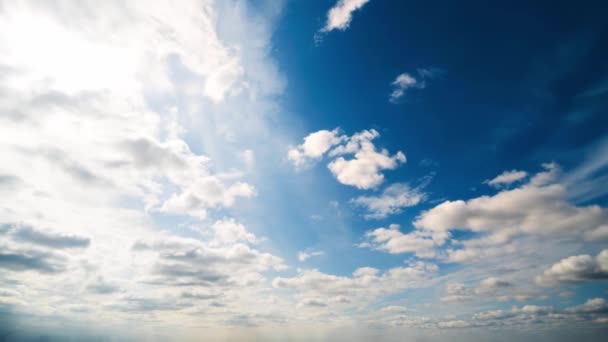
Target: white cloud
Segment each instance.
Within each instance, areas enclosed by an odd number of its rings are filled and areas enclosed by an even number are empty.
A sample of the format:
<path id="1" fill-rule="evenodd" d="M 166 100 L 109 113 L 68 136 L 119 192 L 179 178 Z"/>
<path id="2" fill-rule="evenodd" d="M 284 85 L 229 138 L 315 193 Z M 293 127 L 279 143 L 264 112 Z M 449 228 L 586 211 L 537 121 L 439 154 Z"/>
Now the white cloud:
<path id="1" fill-rule="evenodd" d="M 580 282 L 604 279 L 608 279 L 608 250 L 603 250 L 595 258 L 589 255 L 585 255 L 571 256 L 564 259 L 553 265 L 542 274 L 535 279 L 537 283 L 548 286 L 555 285 L 562 283 L 576 283 Z"/>
<path id="2" fill-rule="evenodd" d="M 424 89 L 427 85 L 427 80 L 440 76 L 443 72 L 442 70 L 435 68 L 420 68 L 416 70 L 418 75 L 416 77 L 409 73 L 400 73 L 391 84 L 393 88 L 388 100 L 393 103 L 398 103 L 400 99 L 404 96 L 409 89 Z"/>
<path id="3" fill-rule="evenodd" d="M 353 159 L 346 159 L 342 156 L 338 157 L 329 163 L 328 167 L 340 183 L 353 186 L 362 189 L 369 189 L 374 188 L 381 184 L 384 180 L 384 175 L 379 171 L 386 170 L 391 170 L 397 168 L 400 163 L 406 163 L 406 156 L 400 151 L 391 157 L 386 149 L 377 151 L 375 146 L 371 141 L 380 136 L 378 132 L 372 129 L 363 131 L 355 134 L 349 138 L 347 144 L 339 146 L 330 151 L 329 155 L 333 157 L 346 154 L 354 154 Z"/>
<path id="4" fill-rule="evenodd" d="M 298 260 L 302 262 L 307 260 L 313 257 L 316 257 L 324 255 L 324 253 L 323 251 L 319 251 L 312 250 L 308 251 L 300 251 L 298 254 Z"/>
<path id="5" fill-rule="evenodd" d="M 233 219 L 224 218 L 224 219 L 215 222 L 211 227 L 215 232 L 215 241 L 222 243 L 232 243 L 239 242 L 256 243 L 257 239 L 255 235 L 251 233 L 246 230 L 245 226 L 237 222 Z"/>
<path id="6" fill-rule="evenodd" d="M 490 180 L 483 181 L 484 183 L 492 186 L 497 187 L 508 185 L 522 180 L 527 176 L 527 172 L 523 171 L 513 170 L 511 171 L 505 171 L 501 174 Z"/>
<path id="7" fill-rule="evenodd" d="M 376 299 L 382 295 L 399 292 L 405 289 L 423 286 L 438 272 L 438 268 L 434 263 L 412 262 L 407 267 L 396 267 L 383 272 L 373 268 L 367 267 L 356 269 L 351 277 L 334 275 L 323 273 L 317 270 L 300 270 L 296 276 L 290 278 L 282 277 L 275 278 L 272 283 L 275 288 L 295 290 L 301 298 L 315 298 L 324 303 L 337 296 L 344 296 L 343 304 L 354 305 L 361 305 Z"/>
<path id="8" fill-rule="evenodd" d="M 396 77 L 396 78 L 391 84 L 394 88 L 390 95 L 389 99 L 391 102 L 395 102 L 401 98 L 405 93 L 407 89 L 414 88 L 424 88 L 424 85 L 422 84 L 408 73 L 402 73 Z"/>
<path id="9" fill-rule="evenodd" d="M 367 213 L 363 216 L 367 219 L 381 219 L 393 214 L 400 213 L 403 208 L 414 206 L 420 203 L 426 199 L 427 195 L 422 191 L 421 187 L 411 188 L 408 184 L 402 183 L 395 183 L 384 189 L 381 195 L 377 196 L 361 196 L 354 199 L 351 201 L 356 205 L 367 208 Z"/>
<path id="10" fill-rule="evenodd" d="M 341 136 L 338 128 L 331 131 L 322 130 L 312 133 L 305 137 L 303 144 L 296 147 L 293 147 L 288 150 L 288 159 L 297 167 L 301 167 L 307 165 L 309 162 L 320 159 L 329 149 L 345 140 L 346 136 Z"/>
<path id="11" fill-rule="evenodd" d="M 407 234 L 403 234 L 400 230 L 400 226 L 396 224 L 391 224 L 388 229 L 382 227 L 365 233 L 366 241 L 358 246 L 363 247 L 369 247 L 378 250 L 386 251 L 392 254 L 412 253 L 421 258 L 430 258 L 435 257 L 435 248 L 437 244 L 430 236 L 418 231 L 411 232 Z"/>
<path id="12" fill-rule="evenodd" d="M 484 234 L 481 238 L 465 241 L 465 249 L 448 251 L 451 258 L 458 261 L 464 261 L 482 253 L 481 247 L 487 252 L 487 248 L 504 245 L 517 235 L 524 234 L 552 237 L 573 235 L 597 231 L 608 218 L 608 210 L 597 205 L 583 206 L 575 206 L 567 201 L 566 189 L 562 184 L 550 183 L 557 167 L 552 164 L 545 165 L 547 170 L 534 175 L 530 182 L 517 188 L 502 191 L 492 196 L 483 196 L 465 201 L 447 201 L 421 214 L 414 223 L 415 228 L 428 233 L 441 245 L 449 238 L 451 229 L 464 229 Z"/>
<path id="13" fill-rule="evenodd" d="M 354 12 L 362 8 L 370 0 L 338 0 L 334 7 L 329 10 L 327 14 L 327 20 L 325 26 L 319 32 L 329 32 L 336 29 L 341 30 L 346 30 L 349 26 Z"/>
<path id="14" fill-rule="evenodd" d="M 378 151 L 372 141 L 381 135 L 375 130 L 365 130 L 350 136 L 339 135 L 338 128 L 331 131 L 323 130 L 310 134 L 304 139 L 304 143 L 288 151 L 288 158 L 296 168 L 306 165 L 309 161 L 319 159 L 326 154 L 333 159 L 327 166 L 340 183 L 353 186 L 362 189 L 369 189 L 377 187 L 385 180 L 381 170 L 391 170 L 397 168 L 400 163 L 406 163 L 406 156 L 400 151 L 391 157 L 386 148 Z M 353 155 L 352 159 L 346 159 L 342 155 Z"/>
<path id="15" fill-rule="evenodd" d="M 284 270 L 283 260 L 259 249 L 256 237 L 233 219 L 218 220 L 211 228 L 213 239 L 203 243 L 204 233 L 190 230 L 191 239 L 176 238 L 185 233 L 183 221 L 212 216 L 235 206 L 239 199 L 255 196 L 255 187 L 237 170 L 244 165 L 236 156 L 244 150 L 264 153 L 282 139 L 282 129 L 273 122 L 272 137 L 266 133 L 271 126 L 264 115 L 276 105 L 272 98 L 284 88 L 284 82 L 269 54 L 273 5 L 266 6 L 262 14 L 243 2 L 225 1 L 158 1 L 102 2 L 85 0 L 59 3 L 20 2 L 0 6 L 0 193 L 0 223 L 14 227 L 1 233 L 0 282 L 18 281 L 19 285 L 9 297 L 0 290 L 0 302 L 10 301 L 18 313 L 74 322 L 103 319 L 104 326 L 126 321 L 135 309 L 163 321 L 190 324 L 185 303 L 194 306 L 198 299 L 185 300 L 179 296 L 185 291 L 196 293 L 208 286 L 222 290 L 222 304 L 229 303 L 235 311 L 248 312 L 255 306 L 258 313 L 269 310 L 259 293 L 269 287 L 265 272 Z M 206 323 L 218 325 L 235 313 L 204 316 Z M 148 244 L 154 248 L 131 249 L 134 241 Z M 249 152 L 244 155 L 245 166 L 256 167 Z M 195 218 L 175 217 L 164 213 L 189 215 Z"/>

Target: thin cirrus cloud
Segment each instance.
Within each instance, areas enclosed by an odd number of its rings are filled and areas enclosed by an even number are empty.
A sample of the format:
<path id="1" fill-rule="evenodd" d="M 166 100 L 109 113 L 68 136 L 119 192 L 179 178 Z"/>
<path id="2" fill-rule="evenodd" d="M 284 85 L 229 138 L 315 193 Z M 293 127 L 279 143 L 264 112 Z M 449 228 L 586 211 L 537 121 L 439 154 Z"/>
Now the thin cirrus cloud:
<path id="1" fill-rule="evenodd" d="M 494 187 L 507 186 L 513 183 L 523 180 L 528 174 L 524 171 L 513 170 L 509 171 L 505 171 L 501 174 L 492 179 L 484 181 L 484 183 Z"/>

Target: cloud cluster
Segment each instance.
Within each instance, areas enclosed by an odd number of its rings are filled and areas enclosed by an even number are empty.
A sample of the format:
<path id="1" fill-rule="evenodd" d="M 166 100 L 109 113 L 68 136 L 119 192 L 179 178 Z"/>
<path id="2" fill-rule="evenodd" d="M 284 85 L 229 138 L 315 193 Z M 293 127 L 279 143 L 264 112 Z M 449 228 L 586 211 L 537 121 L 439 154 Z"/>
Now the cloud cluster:
<path id="1" fill-rule="evenodd" d="M 518 235 L 524 234 L 551 237 L 594 232 L 601 230 L 608 217 L 608 210 L 597 205 L 577 206 L 568 202 L 566 189 L 563 185 L 551 181 L 556 169 L 550 165 L 545 165 L 547 170 L 536 174 L 528 183 L 516 188 L 502 191 L 492 196 L 483 196 L 465 201 L 446 201 L 433 208 L 422 213 L 414 223 L 415 227 L 432 235 L 441 244 L 450 237 L 450 231 L 454 229 L 463 229 L 482 234 L 481 238 L 465 242 L 466 250 L 451 251 L 450 258 L 455 261 L 463 261 L 474 258 L 480 253 L 479 247 L 485 248 L 505 244 Z"/>
<path id="2" fill-rule="evenodd" d="M 231 217 L 229 210 L 241 199 L 253 197 L 257 193 L 246 173 L 255 167 L 253 151 L 264 151 L 259 135 L 269 126 L 262 114 L 270 107 L 270 96 L 280 92 L 285 84 L 269 54 L 272 16 L 279 12 L 272 3 L 259 13 L 245 3 L 230 1 L 185 1 L 175 4 L 168 1 L 96 2 L 41 3 L 26 1 L 0 6 L 0 128 L 0 237 L 0 282 L 12 291 L 0 291 L 0 301 L 15 308 L 15 312 L 73 322 L 102 317 L 106 325 L 126 321 L 125 312 L 145 312 L 167 322 L 185 321 L 181 308 L 195 309 L 197 300 L 216 293 L 205 293 L 205 288 L 223 292 L 222 302 L 205 310 L 213 310 L 227 303 L 239 308 L 242 301 L 235 300 L 237 290 L 249 299 L 268 285 L 265 273 L 285 268 L 281 258 L 261 250 L 259 239 Z M 205 319 L 212 321 L 231 318 L 234 311 Z M 166 317 L 159 311 L 179 310 Z M 187 291 L 193 298 L 180 298 Z"/>
<path id="3" fill-rule="evenodd" d="M 384 181 L 384 176 L 381 171 L 396 169 L 399 164 L 407 162 L 405 156 L 400 150 L 392 157 L 386 149 L 378 150 L 372 141 L 381 135 L 375 130 L 367 130 L 348 136 L 339 136 L 338 128 L 331 131 L 323 130 L 309 134 L 304 139 L 304 143 L 296 147 L 290 148 L 288 152 L 288 158 L 297 167 L 302 165 L 311 160 L 318 159 L 326 154 L 333 159 L 328 165 L 329 169 L 340 183 L 356 187 L 360 189 L 371 189 L 376 187 Z M 349 154 L 353 158 L 346 159 Z"/>
<path id="4" fill-rule="evenodd" d="M 608 249 L 602 251 L 595 257 L 588 255 L 580 255 L 567 257 L 554 264 L 541 275 L 536 278 L 537 283 L 547 286 L 556 285 L 562 283 L 577 283 L 594 280 L 608 279 Z"/>
<path id="5" fill-rule="evenodd" d="M 333 302 L 340 304 L 361 306 L 386 294 L 395 293 L 410 288 L 424 286 L 439 270 L 435 264 L 418 261 L 403 267 L 395 267 L 382 272 L 376 268 L 364 267 L 355 270 L 351 276 L 338 276 L 324 273 L 317 270 L 300 270 L 295 277 L 276 277 L 272 283 L 275 288 L 292 290 L 297 292 L 297 297 L 301 299 L 301 303 L 315 303 L 314 307 L 324 307 Z"/>

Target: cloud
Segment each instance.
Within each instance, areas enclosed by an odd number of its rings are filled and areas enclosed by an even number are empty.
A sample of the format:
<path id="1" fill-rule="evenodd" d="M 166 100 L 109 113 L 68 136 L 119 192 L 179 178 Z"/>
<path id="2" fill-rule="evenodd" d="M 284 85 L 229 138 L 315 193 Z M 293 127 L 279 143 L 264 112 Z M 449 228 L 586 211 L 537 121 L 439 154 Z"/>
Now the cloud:
<path id="1" fill-rule="evenodd" d="M 138 253 L 147 253 L 155 261 L 149 275 L 143 281 L 148 283 L 169 286 L 231 287 L 252 285 L 260 283 L 263 279 L 262 272 L 270 270 L 281 270 L 286 268 L 282 259 L 271 254 L 261 252 L 243 243 L 236 243 L 216 246 L 212 243 L 206 244 L 194 239 L 169 237 L 164 239 L 157 239 L 150 241 L 137 241 L 133 246 L 133 252 Z M 230 238 L 245 238 L 250 239 L 254 236 L 241 230 L 241 226 L 230 220 L 223 220 L 214 227 L 218 229 L 228 226 L 232 229 L 237 228 L 237 236 L 230 232 L 226 236 Z M 229 242 L 223 232 L 219 232 L 219 238 L 224 242 Z"/>
<path id="2" fill-rule="evenodd" d="M 427 85 L 427 80 L 437 77 L 443 73 L 442 70 L 435 68 L 420 68 L 416 70 L 418 75 L 416 77 L 409 73 L 400 73 L 391 84 L 393 88 L 388 100 L 392 103 L 398 103 L 400 99 L 404 96 L 409 89 L 424 89 Z"/>
<path id="3" fill-rule="evenodd" d="M 238 223 L 233 219 L 224 218 L 223 220 L 216 221 L 212 226 L 212 228 L 215 232 L 215 237 L 214 241 L 222 243 L 232 243 L 239 242 L 256 243 L 257 239 L 255 235 L 247 231 L 244 225 Z"/>
<path id="4" fill-rule="evenodd" d="M 447 284 L 445 288 L 445 296 L 440 298 L 441 301 L 450 303 L 455 302 L 463 302 L 482 299 L 483 298 L 490 298 L 495 300 L 497 298 L 516 298 L 518 295 L 507 296 L 503 291 L 513 285 L 512 283 L 503 279 L 496 277 L 487 277 L 489 278 L 482 279 L 476 287 L 474 286 L 468 287 L 461 283 L 452 282 Z"/>
<path id="5" fill-rule="evenodd" d="M 328 11 L 327 16 L 327 20 L 325 26 L 319 31 L 325 33 L 336 29 L 344 31 L 349 27 L 354 12 L 361 9 L 370 0 L 338 0 L 338 2 Z"/>
<path id="6" fill-rule="evenodd" d="M 318 251 L 313 250 L 309 251 L 302 251 L 298 252 L 298 260 L 302 262 L 307 260 L 313 257 L 316 257 L 324 255 L 324 252 L 322 251 Z"/>
<path id="7" fill-rule="evenodd" d="M 511 171 L 505 171 L 501 174 L 490 180 L 483 181 L 484 183 L 495 187 L 505 186 L 520 181 L 526 177 L 527 177 L 527 172 L 523 171 L 513 170 Z"/>
<path id="8" fill-rule="evenodd" d="M 116 284 L 107 282 L 103 277 L 99 276 L 87 284 L 86 289 L 91 292 L 98 294 L 110 294 L 121 291 L 120 287 Z"/>
<path id="9" fill-rule="evenodd" d="M 412 189 L 407 183 L 395 183 L 385 188 L 380 196 L 360 196 L 350 201 L 358 206 L 365 207 L 368 211 L 363 217 L 367 219 L 380 219 L 385 218 L 390 215 L 396 214 L 401 212 L 403 208 L 414 206 L 427 199 L 427 195 L 422 190 L 421 186 Z"/>
<path id="10" fill-rule="evenodd" d="M 323 130 L 307 135 L 303 144 L 288 151 L 288 158 L 296 168 L 304 165 L 311 160 L 317 160 L 327 154 L 330 158 L 334 158 L 327 166 L 340 183 L 356 187 L 360 189 L 369 189 L 377 187 L 385 180 L 381 170 L 391 170 L 397 168 L 399 164 L 406 162 L 406 157 L 400 150 L 392 157 L 386 149 L 378 151 L 372 141 L 381 135 L 374 129 L 361 131 L 350 136 L 339 136 L 338 128 L 332 131 Z M 352 159 L 345 159 L 343 155 L 353 155 Z"/>
<path id="11" fill-rule="evenodd" d="M 504 190 L 492 196 L 483 196 L 465 201 L 446 201 L 422 213 L 417 218 L 413 224 L 416 228 L 432 236 L 439 245 L 443 244 L 451 237 L 450 230 L 463 229 L 482 234 L 482 237 L 463 242 L 465 249 L 448 250 L 449 258 L 453 261 L 464 261 L 480 257 L 491 248 L 504 245 L 516 236 L 523 234 L 549 237 L 566 236 L 576 234 L 585 234 L 603 229 L 602 226 L 608 218 L 608 210 L 597 205 L 577 206 L 568 202 L 566 188 L 562 185 L 554 182 L 557 167 L 553 164 L 544 164 L 546 171 L 540 172 L 533 176 L 530 182 L 514 189 Z"/>
<path id="12" fill-rule="evenodd" d="M 272 282 L 274 287 L 280 289 L 288 289 L 297 291 L 298 295 L 304 298 L 314 298 L 324 303 L 341 295 L 345 300 L 340 300 L 345 304 L 352 303 L 358 305 L 374 300 L 383 295 L 398 292 L 408 288 L 420 287 L 431 279 L 439 270 L 435 264 L 418 261 L 411 263 L 405 267 L 395 267 L 382 272 L 376 268 L 365 267 L 355 270 L 351 276 L 338 276 L 321 272 L 315 269 L 309 270 L 300 270 L 296 276 L 290 278 L 284 277 L 277 277 Z"/>
<path id="13" fill-rule="evenodd" d="M 276 95 L 284 91 L 285 81 L 272 57 L 271 35 L 281 7 L 275 1 L 259 7 L 238 1 L 183 1 L 177 4 L 166 1 L 99 2 L 86 0 L 59 4 L 28 2 L 0 6 L 0 45 L 3 51 L 0 60 L 0 193 L 1 224 L 19 222 L 14 229 L 1 229 L 0 287 L 16 289 L 8 300 L 15 308 L 15 320 L 29 321 L 34 315 L 60 326 L 64 319 L 76 323 L 103 316 L 105 327 L 130 319 L 128 312 L 145 312 L 166 323 L 188 321 L 189 314 L 181 310 L 196 305 L 197 299 L 179 297 L 185 290 L 197 294 L 204 288 L 219 289 L 232 311 L 206 315 L 204 324 L 217 325 L 248 306 L 261 313 L 270 309 L 261 293 L 269 287 L 266 272 L 283 270 L 283 259 L 252 245 L 259 240 L 235 219 L 220 219 L 241 200 L 255 196 L 255 170 L 276 163 L 265 159 L 285 140 L 286 128 L 268 115 L 277 111 Z M 205 230 L 186 229 L 205 225 Z"/>
<path id="14" fill-rule="evenodd" d="M 381 184 L 384 180 L 384 175 L 379 171 L 386 170 L 391 170 L 397 168 L 400 163 L 406 163 L 406 156 L 399 150 L 395 155 L 390 156 L 388 151 L 384 149 L 377 151 L 375 146 L 371 141 L 380 136 L 378 132 L 372 129 L 357 133 L 350 137 L 345 145 L 340 145 L 328 153 L 331 157 L 348 154 L 354 154 L 353 159 L 346 159 L 342 156 L 338 157 L 329 163 L 328 167 L 340 183 L 353 186 L 362 189 L 369 189 L 374 188 Z"/>
<path id="15" fill-rule="evenodd" d="M 608 250 L 602 250 L 595 258 L 589 255 L 585 255 L 571 256 L 561 260 L 557 263 L 553 265 L 542 274 L 536 278 L 536 282 L 541 285 L 548 286 L 556 285 L 562 283 L 576 283 L 597 280 L 608 279 Z"/>
<path id="16" fill-rule="evenodd" d="M 13 239 L 21 242 L 25 242 L 40 245 L 51 248 L 56 248 L 60 249 L 65 248 L 87 248 L 90 244 L 90 239 L 82 236 L 60 234 L 38 230 L 28 226 L 19 226 L 14 228 L 12 233 Z"/>
<path id="17" fill-rule="evenodd" d="M 19 251 L 3 251 L 0 255 L 0 268 L 2 268 L 14 271 L 27 271 L 32 270 L 45 273 L 54 273 L 63 271 L 64 267 L 62 263 L 59 263 L 64 260 L 57 260 L 53 254 L 41 252 L 33 250 L 21 250 Z"/>
<path id="18" fill-rule="evenodd" d="M 312 161 L 320 159 L 329 149 L 345 140 L 346 136 L 341 136 L 338 128 L 331 131 L 322 130 L 312 133 L 305 137 L 303 144 L 296 147 L 293 147 L 288 150 L 288 159 L 293 163 L 295 167 L 302 167 L 308 164 Z"/>
<path id="19" fill-rule="evenodd" d="M 368 247 L 377 250 L 387 251 L 392 254 L 412 253 L 421 258 L 431 258 L 437 256 L 434 249 L 437 245 L 435 241 L 430 236 L 418 231 L 411 232 L 407 234 L 401 233 L 399 224 L 391 224 L 388 229 L 382 227 L 365 233 L 365 242 L 359 245 L 361 247 Z"/>
<path id="20" fill-rule="evenodd" d="M 577 313 L 608 313 L 608 302 L 603 298 L 593 298 L 588 300 L 583 304 L 578 306 L 572 307 L 567 309 L 567 311 Z"/>

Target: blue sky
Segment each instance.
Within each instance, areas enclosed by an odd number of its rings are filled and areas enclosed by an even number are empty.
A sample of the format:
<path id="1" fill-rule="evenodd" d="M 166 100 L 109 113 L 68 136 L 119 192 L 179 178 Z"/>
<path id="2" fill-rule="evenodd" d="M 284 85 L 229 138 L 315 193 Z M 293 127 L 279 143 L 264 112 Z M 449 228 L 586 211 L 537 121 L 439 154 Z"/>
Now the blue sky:
<path id="1" fill-rule="evenodd" d="M 608 322 L 608 157 L 608 28 L 602 1 L 483 2 L 344 0 L 316 1 L 186 1 L 175 4 L 161 0 L 122 2 L 70 1 L 56 4 L 20 1 L 0 6 L 0 335 L 10 340 L 197 340 L 322 341 L 326 340 L 535 341 L 603 340 Z"/>

